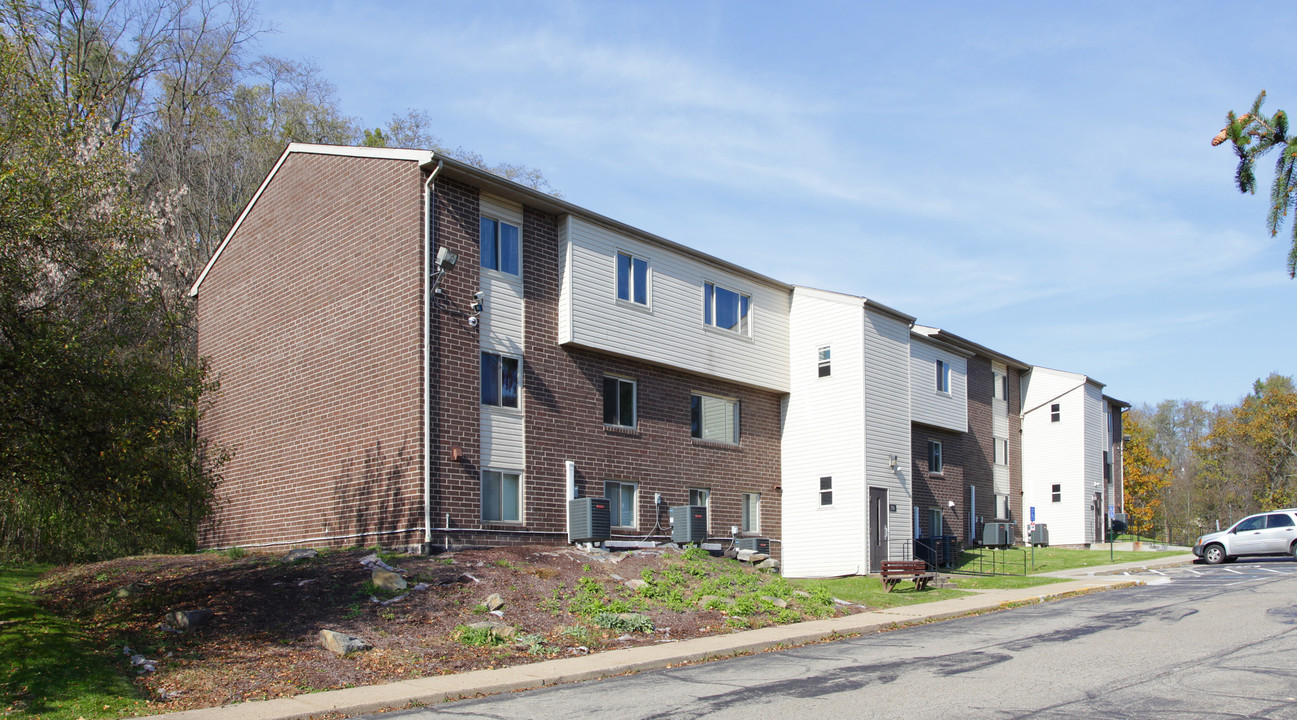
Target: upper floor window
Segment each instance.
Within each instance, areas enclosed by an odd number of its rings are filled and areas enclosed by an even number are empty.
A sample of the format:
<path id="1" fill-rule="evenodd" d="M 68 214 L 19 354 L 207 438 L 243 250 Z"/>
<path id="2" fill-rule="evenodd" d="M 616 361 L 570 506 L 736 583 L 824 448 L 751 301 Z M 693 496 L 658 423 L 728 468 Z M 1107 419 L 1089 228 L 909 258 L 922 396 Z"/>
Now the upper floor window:
<path id="1" fill-rule="evenodd" d="M 481 352 L 481 404 L 517 408 L 519 396 L 518 389 L 519 369 L 520 359 L 489 352 Z"/>
<path id="2" fill-rule="evenodd" d="M 1051 487 L 1051 500 L 1053 503 L 1057 503 L 1061 502 L 1061 484 L 1053 484 Z"/>
<path id="3" fill-rule="evenodd" d="M 934 441 L 929 441 L 929 472 L 936 474 L 942 473 L 943 469 L 943 465 L 942 446 L 940 442 Z"/>
<path id="4" fill-rule="evenodd" d="M 936 388 L 938 392 L 945 393 L 950 393 L 950 366 L 946 361 L 939 359 L 936 362 Z"/>
<path id="5" fill-rule="evenodd" d="M 734 444 L 740 444 L 740 404 L 738 400 L 723 398 L 708 395 L 692 394 L 691 399 L 691 437 L 699 439 Z"/>
<path id="6" fill-rule="evenodd" d="M 603 420 L 605 424 L 632 428 L 636 426 L 636 381 L 614 377 L 604 376 L 604 395 Z"/>
<path id="7" fill-rule="evenodd" d="M 1050 411 L 1052 415 L 1050 416 L 1051 422 L 1060 422 L 1061 418 L 1061 404 L 1056 403 L 1051 405 Z"/>
<path id="8" fill-rule="evenodd" d="M 821 506 L 829 506 L 833 504 L 832 493 L 832 476 L 820 477 L 820 488 L 819 493 Z"/>
<path id="9" fill-rule="evenodd" d="M 750 309 L 750 296 L 742 294 L 712 283 L 704 283 L 704 323 L 708 325 L 745 335 L 750 333 L 749 313 Z"/>
<path id="10" fill-rule="evenodd" d="M 1103 451 L 1103 476 L 1106 481 L 1111 482 L 1112 478 L 1112 464 L 1109 451 Z"/>
<path id="11" fill-rule="evenodd" d="M 1008 396 L 1008 377 L 1005 373 L 993 372 L 993 395 L 994 399 L 1003 400 L 1007 400 Z"/>
<path id="12" fill-rule="evenodd" d="M 480 233 L 479 238 L 481 262 L 481 267 L 515 275 L 519 274 L 520 259 L 519 228 L 509 223 L 482 215 L 480 222 Z"/>
<path id="13" fill-rule="evenodd" d="M 994 438 L 994 464 L 1003 466 L 1009 464 L 1009 440 L 1005 438 Z"/>
<path id="14" fill-rule="evenodd" d="M 618 299 L 642 305 L 648 305 L 648 261 L 628 254 L 618 252 L 617 257 L 617 295 Z"/>
<path id="15" fill-rule="evenodd" d="M 831 375 L 831 351 L 830 347 L 826 346 L 818 349 L 818 377 L 825 377 Z"/>

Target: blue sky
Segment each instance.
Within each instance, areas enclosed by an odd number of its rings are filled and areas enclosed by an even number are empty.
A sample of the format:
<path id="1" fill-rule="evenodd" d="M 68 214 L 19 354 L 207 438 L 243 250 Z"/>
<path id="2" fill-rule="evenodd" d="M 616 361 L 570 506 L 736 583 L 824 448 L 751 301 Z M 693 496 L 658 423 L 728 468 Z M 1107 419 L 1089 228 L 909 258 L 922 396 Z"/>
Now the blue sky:
<path id="1" fill-rule="evenodd" d="M 1264 88 L 1269 111 L 1297 108 L 1290 39 L 1297 28 L 1297 4 L 1269 3 L 1261 16 L 1236 5 L 1203 2 L 1003 3 L 545 2 L 339 2 L 264 0 L 261 15 L 279 31 L 262 39 L 265 53 L 312 61 L 335 86 L 344 112 L 375 127 L 411 107 L 428 111 L 438 137 L 496 160 L 535 166 L 571 202 L 782 280 L 866 296 L 1029 363 L 1085 373 L 1107 384 L 1108 394 L 1137 404 L 1171 398 L 1233 404 L 1268 373 L 1295 374 L 1297 284 L 1284 272 L 1288 237 L 1270 238 L 1264 227 L 1265 195 L 1241 196 L 1232 185 L 1234 154 L 1208 144 L 1230 108 L 1242 112 Z M 1269 186 L 1269 161 L 1258 175 Z"/>

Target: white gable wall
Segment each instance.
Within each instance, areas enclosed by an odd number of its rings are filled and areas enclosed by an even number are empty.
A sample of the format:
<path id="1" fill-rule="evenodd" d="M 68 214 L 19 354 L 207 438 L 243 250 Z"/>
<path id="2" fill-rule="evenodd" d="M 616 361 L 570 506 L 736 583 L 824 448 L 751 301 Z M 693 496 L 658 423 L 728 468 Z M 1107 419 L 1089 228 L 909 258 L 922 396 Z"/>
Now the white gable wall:
<path id="1" fill-rule="evenodd" d="M 798 288 L 793 291 L 789 348 L 790 386 L 782 436 L 782 506 L 783 574 L 792 577 L 821 577 L 867 573 L 865 517 L 867 500 L 863 460 L 865 359 L 862 322 L 863 314 L 861 298 Z M 818 349 L 827 345 L 831 352 L 831 374 L 825 378 L 818 375 Z M 832 506 L 820 505 L 820 477 L 832 477 Z"/>
<path id="2" fill-rule="evenodd" d="M 1022 444 L 1024 521 L 1030 522 L 1030 508 L 1035 507 L 1035 522 L 1048 524 L 1051 545 L 1079 544 L 1089 542 L 1087 534 L 1087 506 L 1092 496 L 1086 481 L 1085 435 L 1086 423 L 1086 391 L 1084 385 L 1080 385 L 1025 413 L 1022 422 Z M 1027 388 L 1043 377 L 1052 381 L 1053 377 L 1037 375 L 1038 370 L 1034 369 L 1024 382 L 1024 394 L 1029 396 L 1034 388 Z M 1060 405 L 1060 422 L 1051 422 L 1051 404 Z M 1061 500 L 1058 504 L 1052 501 L 1052 484 L 1060 484 Z"/>

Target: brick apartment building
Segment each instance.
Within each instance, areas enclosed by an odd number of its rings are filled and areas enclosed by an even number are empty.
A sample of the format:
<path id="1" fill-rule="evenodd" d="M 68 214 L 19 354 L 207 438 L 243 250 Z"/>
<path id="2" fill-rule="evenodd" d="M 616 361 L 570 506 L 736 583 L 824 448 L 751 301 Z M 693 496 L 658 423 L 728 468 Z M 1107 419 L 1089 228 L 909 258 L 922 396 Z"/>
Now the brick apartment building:
<path id="1" fill-rule="evenodd" d="M 883 557 L 906 557 L 934 519 L 965 542 L 976 535 L 978 517 L 1024 521 L 1020 380 L 1030 367 L 865 298 L 788 285 L 431 152 L 290 144 L 190 291 L 197 300 L 199 343 L 222 387 L 199 430 L 235 453 L 223 470 L 215 518 L 200 534 L 202 547 L 382 544 L 431 550 L 472 545 L 564 542 L 568 493 L 611 499 L 615 539 L 665 539 L 670 506 L 705 504 L 712 537 L 727 541 L 735 529 L 767 535 L 792 576 L 870 572 Z M 941 443 L 942 473 L 933 473 L 931 443 Z M 941 390 L 935 364 L 940 358 L 952 376 Z"/>

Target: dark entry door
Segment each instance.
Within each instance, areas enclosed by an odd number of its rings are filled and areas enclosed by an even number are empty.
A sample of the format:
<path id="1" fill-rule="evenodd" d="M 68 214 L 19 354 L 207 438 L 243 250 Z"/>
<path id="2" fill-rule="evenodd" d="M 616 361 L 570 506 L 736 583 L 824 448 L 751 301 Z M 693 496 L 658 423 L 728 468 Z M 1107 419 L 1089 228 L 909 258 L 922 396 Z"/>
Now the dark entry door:
<path id="1" fill-rule="evenodd" d="M 871 573 L 877 573 L 881 571 L 881 562 L 887 558 L 888 514 L 887 491 L 884 489 L 871 487 L 869 492 L 870 502 L 870 531 L 869 564 Z"/>

